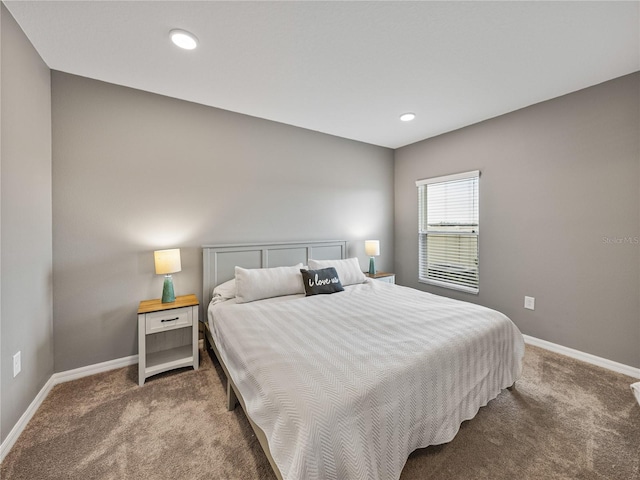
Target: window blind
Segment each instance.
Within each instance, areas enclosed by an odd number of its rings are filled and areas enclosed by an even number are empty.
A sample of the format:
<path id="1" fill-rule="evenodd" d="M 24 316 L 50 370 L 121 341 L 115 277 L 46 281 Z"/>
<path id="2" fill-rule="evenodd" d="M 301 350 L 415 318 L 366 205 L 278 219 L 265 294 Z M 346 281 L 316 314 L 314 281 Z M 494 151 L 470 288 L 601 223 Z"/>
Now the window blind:
<path id="1" fill-rule="evenodd" d="M 440 286 L 473 293 L 479 293 L 479 263 L 478 259 L 479 231 L 479 170 L 459 174 L 422 180 L 417 181 L 419 208 L 419 281 Z"/>

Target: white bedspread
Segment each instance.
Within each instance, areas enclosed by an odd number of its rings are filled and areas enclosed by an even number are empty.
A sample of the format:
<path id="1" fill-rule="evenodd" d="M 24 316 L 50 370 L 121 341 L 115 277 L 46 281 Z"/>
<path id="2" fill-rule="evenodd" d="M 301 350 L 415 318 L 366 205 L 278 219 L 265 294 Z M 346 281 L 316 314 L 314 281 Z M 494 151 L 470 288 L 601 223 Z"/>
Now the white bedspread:
<path id="1" fill-rule="evenodd" d="M 344 480 L 398 479 L 409 454 L 417 448 L 445 443 L 453 439 L 463 421 L 474 417 L 479 409 L 516 381 L 521 371 L 524 344 L 519 329 L 504 315 L 491 309 L 377 281 L 369 281 L 336 294 L 307 297 L 299 295 L 242 304 L 227 301 L 209 306 L 209 325 L 220 354 L 245 402 L 248 414 L 266 434 L 272 455 L 285 480 L 339 479 Z"/>

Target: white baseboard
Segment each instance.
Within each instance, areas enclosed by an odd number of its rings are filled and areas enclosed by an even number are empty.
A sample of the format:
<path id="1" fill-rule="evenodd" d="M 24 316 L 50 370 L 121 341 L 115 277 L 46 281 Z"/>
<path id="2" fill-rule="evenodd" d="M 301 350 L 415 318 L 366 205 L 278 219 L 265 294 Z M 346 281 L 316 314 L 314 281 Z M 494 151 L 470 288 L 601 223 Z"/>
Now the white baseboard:
<path id="1" fill-rule="evenodd" d="M 39 392 L 26 410 L 14 426 L 0 446 L 0 463 L 2 462 L 13 446 L 22 432 L 47 396 L 51 390 L 55 385 L 110 370 L 136 364 L 138 363 L 138 355 L 133 355 L 88 366 L 53 374 Z"/>
<path id="2" fill-rule="evenodd" d="M 26 426 L 38 409 L 55 384 L 52 375 L 39 392 L 7 436 L 0 446 L 0 462 L 2 462 L 11 449 Z"/>
<path id="3" fill-rule="evenodd" d="M 550 342 L 526 335 L 523 335 L 525 343 L 551 351 L 595 365 L 615 372 L 624 374 L 634 378 L 640 378 L 640 368 L 637 368 L 600 357 L 564 346 Z"/>
<path id="4" fill-rule="evenodd" d="M 133 355 L 131 356 L 125 357 L 74 369 L 58 373 L 54 373 L 51 378 L 55 380 L 54 385 L 70 381 L 88 376 L 107 371 L 127 366 L 133 365 L 138 363 L 138 355 Z"/>

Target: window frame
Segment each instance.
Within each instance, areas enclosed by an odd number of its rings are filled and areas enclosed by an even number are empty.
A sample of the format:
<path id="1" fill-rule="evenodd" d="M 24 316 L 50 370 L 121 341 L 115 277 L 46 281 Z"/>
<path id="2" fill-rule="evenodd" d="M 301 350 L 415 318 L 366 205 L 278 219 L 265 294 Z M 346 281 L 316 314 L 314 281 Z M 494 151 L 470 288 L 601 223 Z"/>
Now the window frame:
<path id="1" fill-rule="evenodd" d="M 480 267 L 479 262 L 479 243 L 480 239 L 479 228 L 479 206 L 480 170 L 472 171 L 424 179 L 416 181 L 418 197 L 418 282 L 473 294 L 479 294 Z M 468 179 L 476 179 L 476 187 L 473 192 L 473 208 L 477 214 L 476 223 L 469 226 L 468 231 L 462 230 L 450 233 L 434 231 L 428 232 L 428 220 L 427 216 L 428 192 L 429 185 L 456 182 Z M 427 252 L 429 235 L 436 236 L 451 235 L 459 238 L 466 237 L 476 237 L 475 248 L 475 286 L 469 286 L 467 282 L 457 282 L 453 280 L 446 281 L 437 279 L 429 275 L 429 264 Z M 458 256 L 466 252 L 461 245 Z M 448 275 L 441 270 L 437 273 L 442 277 Z M 458 265 L 447 265 L 447 267 L 458 268 Z M 457 274 L 449 272 L 454 279 Z"/>

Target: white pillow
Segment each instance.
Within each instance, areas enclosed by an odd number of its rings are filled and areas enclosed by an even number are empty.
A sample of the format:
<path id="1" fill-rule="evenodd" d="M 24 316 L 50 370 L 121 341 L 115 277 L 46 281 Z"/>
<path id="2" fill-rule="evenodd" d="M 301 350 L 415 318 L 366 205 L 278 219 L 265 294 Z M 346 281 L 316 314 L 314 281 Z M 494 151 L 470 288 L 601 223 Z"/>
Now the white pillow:
<path id="1" fill-rule="evenodd" d="M 353 258 L 333 260 L 318 260 L 308 259 L 309 269 L 316 270 L 330 267 L 334 267 L 343 286 L 362 283 L 366 281 L 366 278 L 360 267 L 358 259 L 354 257 Z"/>
<path id="2" fill-rule="evenodd" d="M 245 303 L 257 300 L 280 296 L 298 294 L 304 294 L 305 292 L 301 274 L 302 262 L 295 266 L 289 267 L 280 267 L 256 269 L 246 269 L 235 266 L 236 298 L 237 303 Z"/>
<path id="3" fill-rule="evenodd" d="M 233 299 L 236 295 L 236 284 L 235 278 L 230 280 L 216 286 L 213 291 L 213 296 L 215 297 L 217 296 L 226 299 Z"/>

